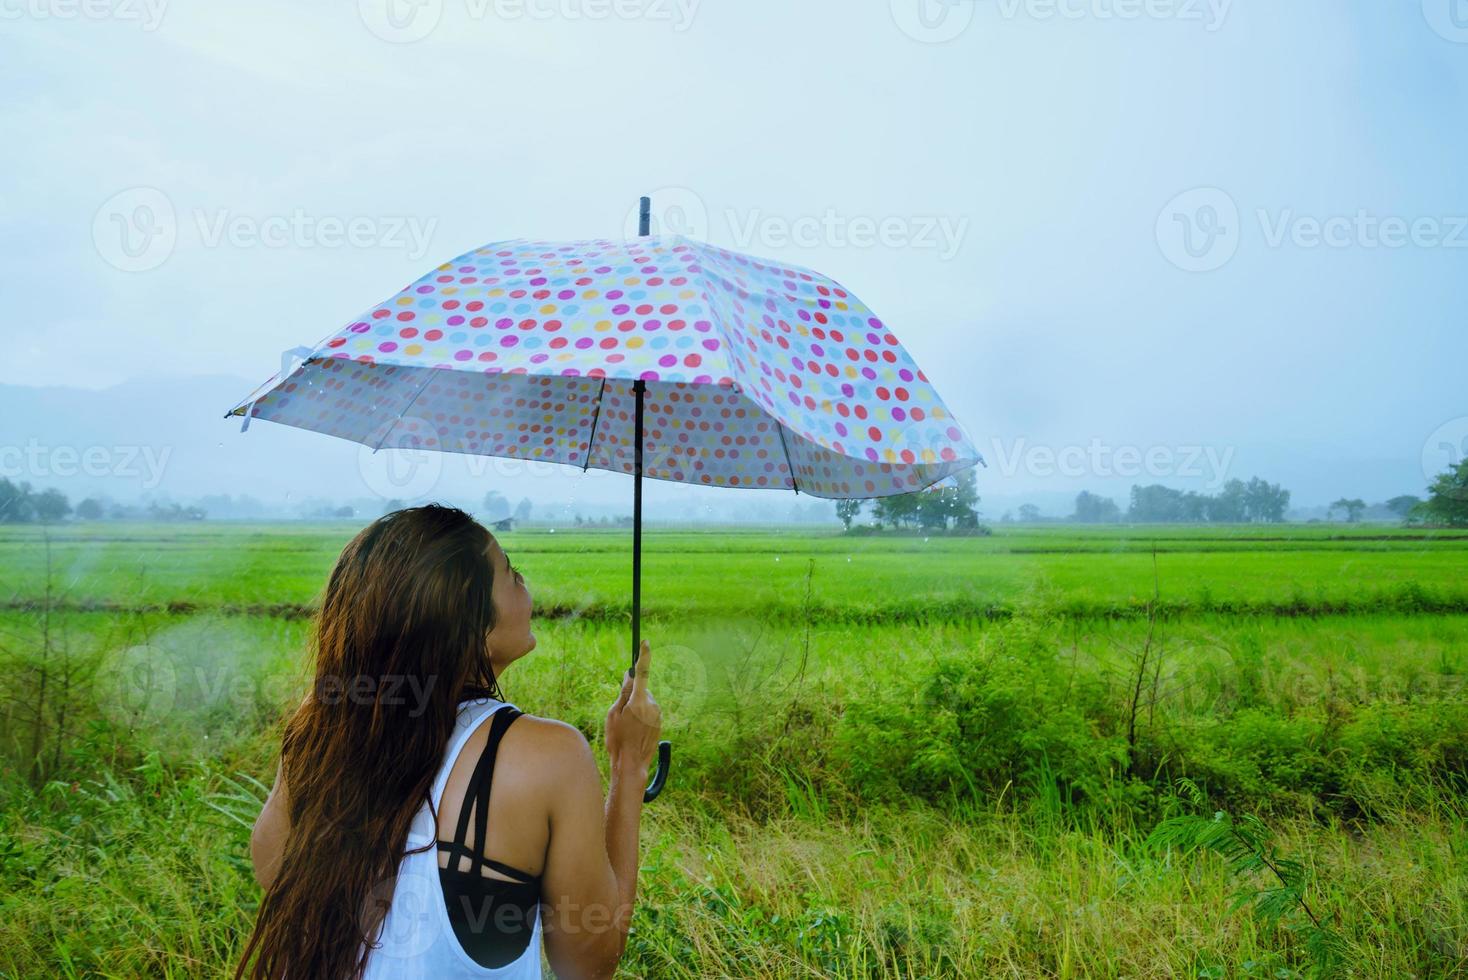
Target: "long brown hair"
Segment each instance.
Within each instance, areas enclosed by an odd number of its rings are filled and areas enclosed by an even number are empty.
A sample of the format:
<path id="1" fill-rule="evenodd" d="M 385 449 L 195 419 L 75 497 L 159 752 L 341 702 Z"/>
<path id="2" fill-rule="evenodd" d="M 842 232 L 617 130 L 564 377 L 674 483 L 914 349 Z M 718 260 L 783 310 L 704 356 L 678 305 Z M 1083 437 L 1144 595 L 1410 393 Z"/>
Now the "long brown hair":
<path id="1" fill-rule="evenodd" d="M 311 694 L 285 723 L 281 760 L 288 790 L 290 826 L 278 872 L 266 892 L 235 978 L 351 980 L 365 968 L 369 936 L 383 912 L 415 812 L 427 801 L 455 722 L 460 696 L 500 696 L 489 662 L 487 636 L 494 624 L 489 532 L 460 509 L 431 505 L 392 512 L 368 525 L 345 547 L 331 574 L 314 625 L 315 682 Z"/>

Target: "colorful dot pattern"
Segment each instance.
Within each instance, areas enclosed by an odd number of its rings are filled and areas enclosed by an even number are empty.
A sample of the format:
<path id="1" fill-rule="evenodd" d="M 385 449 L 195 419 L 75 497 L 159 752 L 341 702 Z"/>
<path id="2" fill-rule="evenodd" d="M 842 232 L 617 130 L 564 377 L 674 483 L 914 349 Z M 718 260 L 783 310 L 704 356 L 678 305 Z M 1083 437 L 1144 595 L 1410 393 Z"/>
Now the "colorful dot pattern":
<path id="1" fill-rule="evenodd" d="M 890 330 L 859 300 L 828 277 L 676 236 L 614 241 L 492 243 L 444 264 L 328 338 L 304 365 L 235 412 L 328 433 L 377 448 L 409 446 L 633 472 L 634 380 L 644 380 L 644 474 L 651 478 L 716 486 L 795 489 L 827 498 L 874 497 L 920 489 L 981 460 L 971 441 Z"/>

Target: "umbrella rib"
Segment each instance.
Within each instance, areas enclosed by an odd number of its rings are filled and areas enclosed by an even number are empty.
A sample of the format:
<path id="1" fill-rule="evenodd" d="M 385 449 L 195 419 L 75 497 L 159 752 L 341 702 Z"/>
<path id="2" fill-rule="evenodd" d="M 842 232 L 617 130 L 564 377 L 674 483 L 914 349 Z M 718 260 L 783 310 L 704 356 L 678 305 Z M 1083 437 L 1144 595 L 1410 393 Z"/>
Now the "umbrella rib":
<path id="1" fill-rule="evenodd" d="M 400 420 L 413 405 L 434 379 L 434 369 L 427 369 L 427 378 L 400 412 L 373 448 L 373 453 L 378 452 Z"/>
<path id="2" fill-rule="evenodd" d="M 788 451 L 788 447 L 786 443 L 783 424 L 777 418 L 776 423 L 782 446 L 787 462 L 787 467 L 789 470 L 793 488 L 797 494 L 799 493 L 798 484 L 795 473 L 795 468 Z"/>
<path id="3" fill-rule="evenodd" d="M 583 467 L 583 472 L 587 471 L 594 448 L 594 440 L 601 406 L 606 386 L 606 380 L 604 376 L 601 381 L 597 402 L 593 417 L 586 455 Z"/>

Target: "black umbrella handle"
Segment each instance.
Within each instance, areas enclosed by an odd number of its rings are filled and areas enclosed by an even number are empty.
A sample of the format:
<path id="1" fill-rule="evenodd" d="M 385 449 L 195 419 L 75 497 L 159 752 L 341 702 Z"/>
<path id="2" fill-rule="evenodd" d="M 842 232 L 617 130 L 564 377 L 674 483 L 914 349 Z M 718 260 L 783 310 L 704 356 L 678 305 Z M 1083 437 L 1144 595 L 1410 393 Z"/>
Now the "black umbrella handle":
<path id="1" fill-rule="evenodd" d="M 634 468 L 632 630 L 632 665 L 629 674 L 634 672 L 640 649 L 642 501 L 643 447 L 645 381 L 637 378 L 633 385 L 635 400 L 634 425 Z M 662 792 L 670 771 L 671 759 L 671 741 L 663 740 L 659 742 L 657 768 L 644 792 L 643 803 L 652 802 Z M 647 235 L 647 219 L 648 198 L 642 198 L 642 234 Z"/>
<path id="2" fill-rule="evenodd" d="M 643 803 L 651 802 L 657 798 L 663 790 L 671 769 L 671 742 L 667 740 L 660 740 L 657 749 L 657 764 L 649 783 L 644 792 Z M 629 678 L 634 674 L 635 667 L 628 670 Z"/>
<path id="3" fill-rule="evenodd" d="M 669 773 L 671 761 L 671 741 L 663 740 L 658 743 L 658 752 L 657 767 L 650 782 L 644 792 L 643 799 L 644 803 L 650 802 L 657 798 L 663 788 Z"/>

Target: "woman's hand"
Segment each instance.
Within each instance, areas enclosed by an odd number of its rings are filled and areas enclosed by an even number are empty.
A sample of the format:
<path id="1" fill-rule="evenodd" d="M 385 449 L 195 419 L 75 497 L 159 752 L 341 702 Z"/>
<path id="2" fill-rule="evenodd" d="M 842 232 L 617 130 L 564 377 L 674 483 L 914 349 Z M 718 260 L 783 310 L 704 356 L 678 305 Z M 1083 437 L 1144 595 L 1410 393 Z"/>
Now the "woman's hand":
<path id="1" fill-rule="evenodd" d="M 650 644 L 642 640 L 634 671 L 628 670 L 618 696 L 607 715 L 605 730 L 606 747 L 613 771 L 630 777 L 634 775 L 644 782 L 661 734 L 661 716 L 659 707 L 648 689 L 648 674 L 650 663 Z"/>

